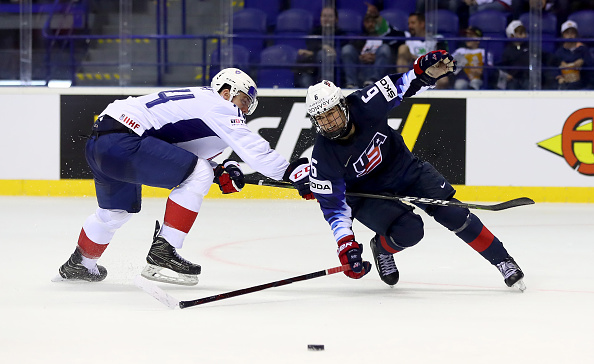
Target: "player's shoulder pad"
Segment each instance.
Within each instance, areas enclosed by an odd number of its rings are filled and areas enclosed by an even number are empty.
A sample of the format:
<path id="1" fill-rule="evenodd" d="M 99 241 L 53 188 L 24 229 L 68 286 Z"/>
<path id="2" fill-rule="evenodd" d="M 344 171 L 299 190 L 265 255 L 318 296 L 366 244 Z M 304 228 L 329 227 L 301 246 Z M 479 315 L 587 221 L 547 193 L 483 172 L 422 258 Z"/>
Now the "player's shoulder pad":
<path id="1" fill-rule="evenodd" d="M 215 102 L 211 111 L 216 114 L 218 114 L 218 119 L 224 122 L 227 126 L 231 127 L 246 126 L 246 121 L 245 116 L 241 110 L 237 106 L 231 102 L 225 100 L 218 95 L 216 95 Z"/>

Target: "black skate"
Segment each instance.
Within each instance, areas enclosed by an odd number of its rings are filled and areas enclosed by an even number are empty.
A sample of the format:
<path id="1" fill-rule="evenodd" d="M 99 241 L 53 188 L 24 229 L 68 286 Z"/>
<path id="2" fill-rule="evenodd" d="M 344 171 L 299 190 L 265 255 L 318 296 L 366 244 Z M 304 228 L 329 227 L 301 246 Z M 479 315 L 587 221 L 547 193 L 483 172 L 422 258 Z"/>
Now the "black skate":
<path id="1" fill-rule="evenodd" d="M 399 277 L 399 272 L 397 268 L 392 254 L 383 254 L 379 253 L 376 245 L 377 241 L 376 237 L 371 239 L 370 244 L 375 263 L 376 268 L 380 277 L 382 281 L 391 286 L 397 284 Z"/>
<path id="2" fill-rule="evenodd" d="M 157 235 L 160 230 L 159 224 L 157 221 L 154 236 L 152 244 L 146 259 L 148 264 L 143 270 L 141 275 L 150 280 L 168 283 L 184 285 L 195 285 L 199 282 L 197 275 L 201 273 L 201 266 L 190 262 L 181 257 L 173 246 L 168 243 L 164 238 Z M 177 273 L 177 277 L 162 274 L 161 270 L 165 268 Z"/>
<path id="3" fill-rule="evenodd" d="M 503 276 L 505 284 L 509 287 L 517 287 L 521 291 L 525 291 L 526 287 L 522 280 L 524 276 L 524 274 L 513 258 L 509 256 L 501 262 L 496 265 L 499 270 Z"/>
<path id="4" fill-rule="evenodd" d="M 54 279 L 54 281 L 65 280 L 82 280 L 92 282 L 96 282 L 104 280 L 107 274 L 107 270 L 103 266 L 97 265 L 95 269 L 89 270 L 82 263 L 82 255 L 78 246 L 77 246 L 74 253 L 70 257 L 68 261 L 59 268 L 59 276 Z"/>

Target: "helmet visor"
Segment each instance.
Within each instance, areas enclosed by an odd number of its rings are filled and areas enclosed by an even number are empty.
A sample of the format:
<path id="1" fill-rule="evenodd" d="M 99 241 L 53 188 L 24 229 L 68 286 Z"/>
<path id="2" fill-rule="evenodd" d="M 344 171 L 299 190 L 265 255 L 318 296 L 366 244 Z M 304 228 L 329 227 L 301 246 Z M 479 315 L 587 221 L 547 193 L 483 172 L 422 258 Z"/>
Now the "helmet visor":
<path id="1" fill-rule="evenodd" d="M 251 86 L 250 86 L 248 90 L 247 95 L 250 99 L 250 104 L 248 108 L 248 111 L 247 115 L 251 115 L 255 110 L 258 104 L 257 95 L 257 91 L 255 87 Z"/>

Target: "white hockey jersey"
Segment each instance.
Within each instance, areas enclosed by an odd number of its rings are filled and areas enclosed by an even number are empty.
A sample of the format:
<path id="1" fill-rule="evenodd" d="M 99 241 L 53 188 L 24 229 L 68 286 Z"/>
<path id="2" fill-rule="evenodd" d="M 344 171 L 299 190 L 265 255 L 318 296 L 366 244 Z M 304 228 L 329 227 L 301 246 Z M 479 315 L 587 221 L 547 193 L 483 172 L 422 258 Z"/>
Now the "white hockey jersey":
<path id="1" fill-rule="evenodd" d="M 246 124 L 245 117 L 236 105 L 224 99 L 209 87 L 191 87 L 160 92 L 137 97 L 130 97 L 124 100 L 118 100 L 108 105 L 101 115 L 108 115 L 131 129 L 140 136 L 152 136 L 178 146 L 193 153 L 199 157 L 210 160 L 220 154 L 228 147 L 234 150 L 240 158 L 252 168 L 266 176 L 280 181 L 288 165 L 285 158 L 271 148 L 268 142 L 258 135 L 250 131 Z"/>

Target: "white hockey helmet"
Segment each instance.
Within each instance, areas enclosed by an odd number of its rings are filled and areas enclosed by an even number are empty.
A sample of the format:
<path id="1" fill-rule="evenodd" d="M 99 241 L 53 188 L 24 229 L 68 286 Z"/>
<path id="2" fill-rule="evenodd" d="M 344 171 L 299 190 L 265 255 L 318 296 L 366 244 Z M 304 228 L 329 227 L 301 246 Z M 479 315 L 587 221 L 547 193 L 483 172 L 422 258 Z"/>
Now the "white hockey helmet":
<path id="1" fill-rule="evenodd" d="M 218 93 L 224 85 L 229 85 L 231 98 L 235 97 L 241 92 L 245 93 L 250 99 L 250 106 L 249 104 L 247 115 L 253 114 L 258 104 L 257 95 L 257 88 L 255 83 L 252 78 L 242 71 L 236 68 L 226 68 L 217 73 L 213 78 L 211 82 L 211 86 L 214 91 Z"/>
<path id="2" fill-rule="evenodd" d="M 344 96 L 342 94 L 341 89 L 328 80 L 323 81 L 309 87 L 306 96 L 306 105 L 308 114 L 312 123 L 315 127 L 318 133 L 329 139 L 334 139 L 342 137 L 347 134 L 350 127 L 348 113 Z M 337 107 L 338 113 L 328 113 Z"/>

